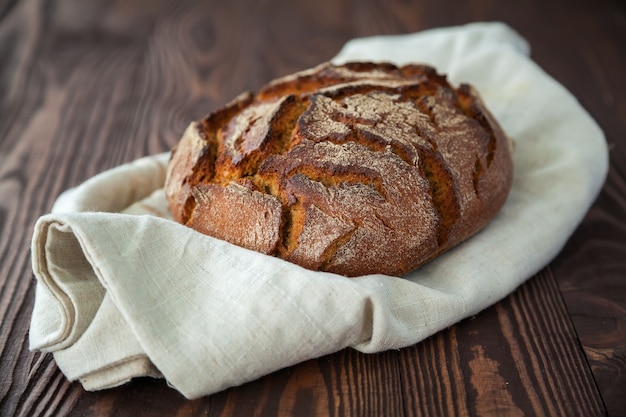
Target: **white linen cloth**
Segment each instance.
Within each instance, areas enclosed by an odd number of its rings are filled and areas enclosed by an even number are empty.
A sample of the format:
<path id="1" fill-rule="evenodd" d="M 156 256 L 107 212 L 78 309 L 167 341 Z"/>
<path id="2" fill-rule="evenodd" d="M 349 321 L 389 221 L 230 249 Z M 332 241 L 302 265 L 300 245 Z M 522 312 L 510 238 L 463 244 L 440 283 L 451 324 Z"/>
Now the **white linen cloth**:
<path id="1" fill-rule="evenodd" d="M 602 186 L 607 172 L 608 154 L 603 133 L 573 97 L 530 59 L 528 43 L 508 27 L 499 23 L 477 23 L 464 26 L 437 29 L 409 35 L 356 39 L 346 44 L 333 62 L 360 60 L 430 63 L 455 82 L 473 83 L 515 144 L 515 173 L 512 191 L 503 209 L 489 225 L 474 237 L 403 278 L 373 275 L 349 279 L 328 273 L 312 272 L 279 259 L 256 253 L 203 235 L 171 221 L 162 190 L 168 154 L 150 156 L 99 175 L 60 196 L 51 213 L 40 218 L 35 227 L 32 245 L 33 270 L 37 279 L 36 296 L 30 332 L 30 349 L 52 352 L 59 367 L 70 380 L 78 380 L 90 391 L 119 385 L 137 376 L 159 376 L 190 399 L 246 382 L 284 367 L 350 347 L 366 353 L 406 347 L 495 303 L 547 264 L 559 251 L 584 216 Z"/>

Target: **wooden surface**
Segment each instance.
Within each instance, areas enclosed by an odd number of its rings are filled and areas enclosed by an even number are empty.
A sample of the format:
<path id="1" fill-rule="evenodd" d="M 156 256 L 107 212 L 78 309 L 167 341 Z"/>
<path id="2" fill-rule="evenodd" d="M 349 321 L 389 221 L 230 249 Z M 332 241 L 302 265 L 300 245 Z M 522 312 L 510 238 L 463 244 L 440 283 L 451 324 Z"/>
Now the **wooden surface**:
<path id="1" fill-rule="evenodd" d="M 626 416 L 626 69 L 626 10 L 621 0 L 570 1 L 546 0 L 485 1 L 320 0 L 314 1 L 261 0 L 257 1 L 84 1 L 0 0 L 0 317 L 0 416 L 270 416 L 274 415 L 391 416 L 578 416 Z M 429 28 L 487 20 L 502 20 L 517 30 L 532 44 L 534 60 L 574 94 L 605 131 L 610 148 L 611 169 L 601 195 L 559 256 L 545 269 L 505 300 L 413 347 L 369 356 L 348 350 L 282 370 L 245 385 L 193 401 L 186 400 L 161 380 L 140 379 L 118 388 L 100 392 L 85 392 L 79 384 L 67 382 L 50 355 L 28 352 L 27 336 L 34 295 L 29 246 L 34 221 L 49 210 L 57 194 L 104 170 L 142 156 L 167 150 L 176 142 L 186 125 L 247 89 L 255 89 L 272 78 L 318 64 L 332 57 L 348 39 L 365 35 L 407 33 Z"/>

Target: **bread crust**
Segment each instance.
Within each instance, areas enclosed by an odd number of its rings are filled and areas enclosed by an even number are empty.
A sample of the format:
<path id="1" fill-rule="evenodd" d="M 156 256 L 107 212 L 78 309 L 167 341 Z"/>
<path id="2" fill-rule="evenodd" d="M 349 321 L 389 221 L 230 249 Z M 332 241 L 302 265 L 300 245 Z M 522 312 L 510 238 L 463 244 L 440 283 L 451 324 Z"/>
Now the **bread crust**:
<path id="1" fill-rule="evenodd" d="M 513 177 L 512 144 L 473 88 L 465 84 L 455 88 L 431 66 L 360 62 L 337 66 L 328 63 L 272 81 L 256 94 L 246 92 L 221 109 L 190 125 L 173 152 L 168 168 L 165 190 L 175 220 L 206 234 L 313 269 L 351 276 L 381 273 L 400 277 L 481 230 L 498 212 L 507 198 Z"/>

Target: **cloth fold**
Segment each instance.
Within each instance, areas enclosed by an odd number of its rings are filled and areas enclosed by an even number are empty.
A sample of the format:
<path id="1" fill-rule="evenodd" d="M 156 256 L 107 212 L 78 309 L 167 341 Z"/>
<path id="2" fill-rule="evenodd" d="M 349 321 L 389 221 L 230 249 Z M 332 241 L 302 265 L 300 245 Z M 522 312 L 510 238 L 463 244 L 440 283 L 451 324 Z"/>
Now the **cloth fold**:
<path id="1" fill-rule="evenodd" d="M 300 362 L 349 347 L 368 353 L 409 346 L 495 303 L 547 264 L 560 250 L 584 216 L 604 182 L 608 166 L 607 147 L 601 130 L 570 94 L 529 59 L 529 45 L 508 26 L 498 23 L 479 23 L 406 35 L 357 39 L 347 43 L 333 62 L 360 60 L 430 63 L 453 81 L 473 84 L 516 145 L 514 182 L 510 197 L 497 217 L 480 233 L 405 277 L 374 275 L 351 278 L 313 271 L 203 235 L 172 221 L 162 189 L 169 153 L 150 156 L 102 173 L 60 196 L 51 213 L 41 217 L 35 225 L 32 244 L 32 258 L 37 287 L 30 332 L 30 349 L 52 352 L 59 367 L 70 380 L 79 380 L 87 390 L 97 390 L 119 385 L 137 376 L 162 377 L 189 399 L 210 394 Z"/>

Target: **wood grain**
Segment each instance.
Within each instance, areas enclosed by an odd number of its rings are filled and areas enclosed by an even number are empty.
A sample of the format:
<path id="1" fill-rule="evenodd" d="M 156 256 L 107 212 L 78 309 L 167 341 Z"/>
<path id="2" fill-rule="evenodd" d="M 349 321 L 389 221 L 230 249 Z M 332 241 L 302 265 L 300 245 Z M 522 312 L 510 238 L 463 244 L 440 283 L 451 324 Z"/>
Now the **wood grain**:
<path id="1" fill-rule="evenodd" d="M 626 188 L 626 46 L 626 13 L 623 4 L 614 0 L 570 1 L 565 9 L 559 0 L 469 1 L 310 1 L 267 0 L 255 1 L 134 1 L 0 0 L 0 317 L 0 416 L 229 416 L 312 415 L 351 416 L 626 415 Z M 190 402 L 160 380 L 140 379 L 115 389 L 91 393 L 65 379 L 50 356 L 28 351 L 28 327 L 35 295 L 29 247 L 34 221 L 49 210 L 57 194 L 104 170 L 145 155 L 161 152 L 175 144 L 186 125 L 247 89 L 255 89 L 274 77 L 312 66 L 333 56 L 348 39 L 359 36 L 413 32 L 429 28 L 488 20 L 504 20 L 529 40 L 536 61 L 574 94 L 605 131 L 610 148 L 611 169 L 606 184 L 593 208 L 552 265 L 506 299 L 471 319 L 462 322 L 411 348 L 367 356 L 349 349 L 279 371 L 251 383 Z"/>
<path id="2" fill-rule="evenodd" d="M 595 395 L 593 380 L 582 355 L 576 349 L 577 340 L 567 313 L 563 306 L 553 302 L 559 296 L 554 278 L 549 270 L 545 270 L 506 299 L 470 320 L 466 320 L 435 336 L 427 342 L 414 346 L 414 355 L 408 355 L 408 361 L 402 363 L 401 369 L 425 368 L 427 372 L 416 372 L 417 375 L 431 375 L 430 380 L 408 380 L 402 384 L 406 391 L 405 397 L 419 402 L 421 396 L 414 393 L 427 393 L 431 396 L 423 399 L 420 412 L 413 415 L 518 415 L 603 415 L 603 406 Z M 586 381 L 587 384 L 573 385 L 571 381 Z M 542 343 L 535 342 L 542 338 Z"/>

